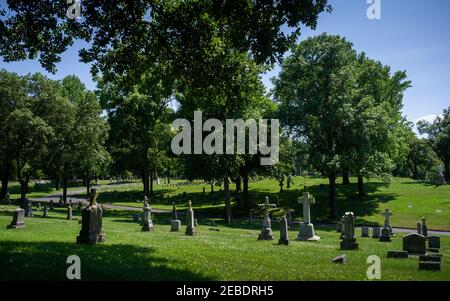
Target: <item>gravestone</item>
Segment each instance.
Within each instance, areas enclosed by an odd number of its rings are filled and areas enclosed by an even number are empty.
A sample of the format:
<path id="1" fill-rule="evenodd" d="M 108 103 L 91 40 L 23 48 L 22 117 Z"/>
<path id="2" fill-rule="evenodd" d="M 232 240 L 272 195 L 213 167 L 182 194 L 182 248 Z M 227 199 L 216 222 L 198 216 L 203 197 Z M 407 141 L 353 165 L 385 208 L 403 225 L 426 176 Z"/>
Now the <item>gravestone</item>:
<path id="1" fill-rule="evenodd" d="M 181 221 L 179 220 L 171 220 L 171 232 L 176 232 L 180 230 L 181 225 Z"/>
<path id="2" fill-rule="evenodd" d="M 410 254 L 425 254 L 426 252 L 426 239 L 423 235 L 415 233 L 411 233 L 403 237 L 403 250 L 408 252 Z"/>
<path id="3" fill-rule="evenodd" d="M 311 197 L 308 192 L 304 192 L 302 197 L 298 199 L 298 203 L 303 205 L 303 222 L 300 223 L 299 233 L 296 240 L 301 241 L 319 241 L 321 237 L 315 235 L 314 226 L 310 220 L 310 204 L 315 204 L 315 199 L 312 195 Z"/>
<path id="4" fill-rule="evenodd" d="M 426 224 L 426 220 L 424 216 L 422 219 L 422 235 L 426 237 L 427 237 L 428 232 L 428 228 Z"/>
<path id="5" fill-rule="evenodd" d="M 391 230 L 387 227 L 383 227 L 381 230 L 381 235 L 379 239 L 380 242 L 391 242 Z"/>
<path id="6" fill-rule="evenodd" d="M 405 251 L 389 250 L 387 254 L 387 258 L 401 259 L 408 258 L 408 253 L 409 252 Z"/>
<path id="7" fill-rule="evenodd" d="M 440 257 L 435 257 L 435 258 L 428 256 L 420 256 L 419 259 L 419 270 L 434 271 L 441 271 L 441 266 Z M 439 258 L 439 261 L 436 261 L 437 258 Z"/>
<path id="8" fill-rule="evenodd" d="M 176 209 L 175 202 L 172 203 L 173 206 L 172 211 L 171 228 L 171 232 L 175 232 L 179 231 L 179 230 L 181 226 L 181 222 L 178 218 L 177 212 Z"/>
<path id="9" fill-rule="evenodd" d="M 25 217 L 33 217 L 33 206 L 31 200 L 28 200 L 28 201 L 25 213 Z"/>
<path id="10" fill-rule="evenodd" d="M 48 209 L 47 204 L 44 204 L 43 209 L 43 216 L 41 217 L 46 218 L 48 217 Z"/>
<path id="11" fill-rule="evenodd" d="M 372 238 L 379 239 L 381 234 L 381 228 L 379 227 L 373 227 L 372 230 Z"/>
<path id="12" fill-rule="evenodd" d="M 185 235 L 191 236 L 195 236 L 196 235 L 196 231 L 194 217 L 194 212 L 192 208 L 192 202 L 189 200 L 188 204 L 189 206 L 187 213 L 187 225 L 185 233 Z"/>
<path id="13" fill-rule="evenodd" d="M 295 211 L 296 210 L 293 210 L 289 208 L 288 207 L 286 211 L 286 215 L 288 226 L 288 230 L 291 230 L 293 228 L 292 217 L 291 213 Z"/>
<path id="14" fill-rule="evenodd" d="M 277 207 L 276 206 L 275 204 L 271 204 L 269 203 L 269 199 L 266 195 L 265 199 L 265 203 L 263 204 L 258 204 L 259 207 L 264 208 L 264 219 L 263 219 L 261 232 L 258 237 L 258 240 L 273 240 L 274 238 L 271 227 L 271 221 L 269 215 L 269 208 L 273 207 Z"/>
<path id="15" fill-rule="evenodd" d="M 332 262 L 338 264 L 346 264 L 347 260 L 347 259 L 346 255 L 340 255 L 342 256 L 338 256 L 333 259 Z"/>
<path id="16" fill-rule="evenodd" d="M 102 219 L 103 209 L 97 202 L 98 192 L 96 188 L 91 189 L 89 206 L 83 209 L 82 214 L 82 227 L 79 234 L 77 238 L 77 244 L 95 244 L 98 242 L 104 242 L 106 236 L 103 230 L 102 225 Z"/>
<path id="17" fill-rule="evenodd" d="M 17 208 L 13 213 L 13 219 L 11 223 L 7 226 L 7 229 L 13 229 L 24 228 L 25 226 L 24 215 L 25 217 L 25 210 L 20 208 Z"/>
<path id="18" fill-rule="evenodd" d="M 437 177 L 435 181 L 435 184 L 438 186 L 447 184 L 446 183 L 445 177 L 443 173 L 443 168 L 441 164 L 440 164 L 437 169 L 438 172 Z"/>
<path id="19" fill-rule="evenodd" d="M 422 225 L 421 221 L 417 221 L 416 225 L 417 227 L 417 234 L 421 234 L 422 236 Z"/>
<path id="20" fill-rule="evenodd" d="M 286 216 L 283 216 L 280 221 L 280 238 L 278 244 L 281 245 L 287 245 L 289 244 L 288 231 L 288 224 Z"/>
<path id="21" fill-rule="evenodd" d="M 69 204 L 67 208 L 67 220 L 72 220 L 73 215 L 72 214 L 72 206 Z"/>
<path id="22" fill-rule="evenodd" d="M 428 247 L 431 248 L 436 249 L 440 249 L 440 237 L 438 236 L 429 236 L 427 237 L 428 243 Z"/>
<path id="23" fill-rule="evenodd" d="M 346 212 L 344 215 L 343 232 L 342 241 L 341 239 L 340 248 L 342 250 L 353 250 L 358 249 L 358 243 L 356 242 L 355 231 L 355 223 L 354 216 L 353 212 Z"/>
<path id="24" fill-rule="evenodd" d="M 151 206 L 149 204 L 147 196 L 144 197 L 143 217 L 143 222 L 142 231 L 152 231 L 154 230 L 154 226 L 151 218 L 152 210 Z"/>
<path id="25" fill-rule="evenodd" d="M 392 236 L 393 232 L 392 233 L 392 228 L 390 224 L 390 217 L 391 213 L 390 213 L 389 209 L 385 209 L 384 215 L 385 219 L 384 227 L 385 227 L 389 229 L 389 236 Z"/>
<path id="26" fill-rule="evenodd" d="M 361 236 L 364 237 L 369 237 L 369 227 L 365 226 L 364 225 L 361 229 Z"/>

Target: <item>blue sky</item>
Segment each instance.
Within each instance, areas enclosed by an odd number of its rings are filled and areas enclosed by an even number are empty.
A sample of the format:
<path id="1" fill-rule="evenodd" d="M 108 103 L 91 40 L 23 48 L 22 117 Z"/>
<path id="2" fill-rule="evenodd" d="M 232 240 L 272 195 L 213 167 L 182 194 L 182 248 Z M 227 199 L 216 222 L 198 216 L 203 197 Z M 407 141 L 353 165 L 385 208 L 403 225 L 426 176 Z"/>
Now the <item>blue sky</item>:
<path id="1" fill-rule="evenodd" d="M 305 38 L 323 33 L 338 34 L 345 37 L 352 42 L 357 51 L 365 51 L 369 57 L 380 61 L 384 64 L 392 67 L 392 71 L 405 70 L 413 86 L 405 93 L 403 113 L 409 120 L 414 122 L 423 117 L 430 119 L 450 105 L 450 33 L 450 0 L 381 0 L 381 20 L 369 20 L 365 14 L 369 5 L 366 0 L 330 0 L 334 9 L 331 14 L 323 13 L 320 17 L 316 30 L 304 29 L 300 41 Z M 56 74 L 48 74 L 42 69 L 37 61 L 30 61 L 7 63 L 0 61 L 0 67 L 21 74 L 32 72 L 41 72 L 52 78 L 60 79 L 69 74 L 75 74 L 80 77 L 89 89 L 95 89 L 95 84 L 92 80 L 88 65 L 79 62 L 78 51 L 84 45 L 78 42 L 63 55 Z M 278 75 L 279 70 L 278 66 L 274 70 L 264 75 L 263 80 L 267 88 L 271 89 L 270 77 Z M 4 0 L 0 0 L 0 4 L 4 7 Z"/>

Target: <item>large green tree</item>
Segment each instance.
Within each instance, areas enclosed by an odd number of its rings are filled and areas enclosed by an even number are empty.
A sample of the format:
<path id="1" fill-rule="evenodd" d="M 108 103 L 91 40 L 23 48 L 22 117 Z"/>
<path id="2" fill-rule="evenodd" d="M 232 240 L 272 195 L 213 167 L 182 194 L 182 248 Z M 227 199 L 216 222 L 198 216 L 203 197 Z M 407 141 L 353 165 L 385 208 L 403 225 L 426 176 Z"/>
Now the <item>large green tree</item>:
<path id="1" fill-rule="evenodd" d="M 353 91 L 355 79 L 352 67 L 357 58 L 351 43 L 338 36 L 329 36 L 324 34 L 306 40 L 293 49 L 292 53 L 284 62 L 279 77 L 274 80 L 274 96 L 279 105 L 279 114 L 282 124 L 288 128 L 293 138 L 306 141 L 309 151 L 309 159 L 313 167 L 329 179 L 329 197 L 330 217 L 335 218 L 337 214 L 336 199 L 336 178 L 341 169 L 341 162 L 340 157 L 343 153 L 343 138 L 346 132 L 345 121 L 348 116 L 348 110 Z"/>
<path id="2" fill-rule="evenodd" d="M 8 185 L 14 164 L 13 161 L 15 158 L 13 153 L 7 142 L 11 137 L 12 133 L 7 129 L 14 130 L 12 127 L 7 128 L 6 123 L 7 117 L 14 111 L 25 106 L 28 98 L 28 82 L 26 77 L 22 77 L 15 73 L 9 72 L 1 68 L 0 73 L 0 134 L 0 155 L 0 173 L 2 186 L 0 196 L 0 200 L 4 199 L 8 191 Z"/>
<path id="3" fill-rule="evenodd" d="M 446 181 L 450 181 L 450 107 L 445 109 L 441 115 L 437 116 L 433 122 L 419 121 L 418 124 L 418 129 L 421 134 L 426 134 L 428 135 L 427 139 L 428 143 L 432 148 L 441 161 L 444 163 L 444 175 Z"/>
<path id="4" fill-rule="evenodd" d="M 409 85 L 404 72 L 398 72 L 392 75 L 389 68 L 367 58 L 364 53 L 358 55 L 350 42 L 341 37 L 322 34 L 322 35 L 308 39 L 297 46 L 290 57 L 283 64 L 279 78 L 274 80 L 275 88 L 275 99 L 280 103 L 279 114 L 282 121 L 292 133 L 293 137 L 306 142 L 309 153 L 309 160 L 313 167 L 329 179 L 329 196 L 330 218 L 336 217 L 336 178 L 338 173 L 352 171 L 358 178 L 358 189 L 360 197 L 364 196 L 363 177 L 381 176 L 387 179 L 393 167 L 389 151 L 396 144 L 395 129 L 402 126 L 403 120 L 401 114 L 403 92 Z"/>

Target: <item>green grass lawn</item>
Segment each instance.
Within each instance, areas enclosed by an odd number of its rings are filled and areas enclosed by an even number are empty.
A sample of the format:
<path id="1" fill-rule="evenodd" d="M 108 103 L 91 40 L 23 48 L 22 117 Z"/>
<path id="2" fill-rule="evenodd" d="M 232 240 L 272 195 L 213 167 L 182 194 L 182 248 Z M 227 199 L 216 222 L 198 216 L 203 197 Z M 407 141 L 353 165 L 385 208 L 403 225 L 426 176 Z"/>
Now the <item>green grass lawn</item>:
<path id="1" fill-rule="evenodd" d="M 382 225 L 384 221 L 383 213 L 385 208 L 389 208 L 392 214 L 391 221 L 394 226 L 400 227 L 415 228 L 417 221 L 423 217 L 427 217 L 429 228 L 437 230 L 450 230 L 450 185 L 437 187 L 433 185 L 404 178 L 394 178 L 393 183 L 387 187 L 382 182 L 375 179 L 366 184 L 367 195 L 363 200 L 357 197 L 356 179 L 352 178 L 349 186 L 337 185 L 337 197 L 338 217 L 347 211 L 352 211 L 356 214 L 358 224 L 374 224 Z M 311 206 L 311 218 L 317 222 L 335 222 L 335 220 L 329 220 L 328 191 L 327 179 L 322 178 L 304 177 L 294 177 L 294 183 L 290 189 L 285 188 L 284 193 L 279 193 L 278 181 L 271 179 L 266 179 L 261 181 L 250 183 L 250 199 L 253 207 L 261 217 L 262 211 L 255 205 L 263 202 L 266 195 L 270 197 L 271 203 L 279 198 L 279 207 L 290 207 L 296 211 L 292 214 L 296 220 L 301 219 L 302 213 L 301 205 L 297 204 L 297 199 L 301 194 L 301 190 L 305 184 L 316 199 L 316 204 Z M 201 213 L 216 215 L 223 215 L 224 209 L 224 193 L 219 191 L 220 187 L 215 188 L 215 193 L 211 195 L 209 185 L 201 184 L 190 186 L 184 186 L 179 188 L 160 185 L 154 185 L 154 195 L 151 199 L 152 208 L 170 210 L 172 201 L 176 201 L 178 209 L 183 210 L 187 209 L 187 201 L 192 199 L 194 208 Z M 135 202 L 143 199 L 142 183 L 134 183 L 126 187 L 114 188 L 114 186 L 102 190 L 99 198 L 100 202 L 127 206 L 142 207 L 142 204 Z M 237 216 L 243 216 L 247 213 L 239 209 L 233 201 L 233 214 Z M 277 217 L 283 213 L 280 209 L 273 209 L 272 214 Z M 206 193 L 201 193 L 205 187 Z"/>
<path id="2" fill-rule="evenodd" d="M 298 242 L 293 240 L 296 236 L 296 231 L 290 231 L 291 242 L 289 246 L 278 246 L 275 241 L 257 241 L 259 224 L 237 223 L 231 227 L 221 225 L 213 226 L 221 232 L 209 231 L 208 220 L 199 220 L 198 235 L 194 237 L 184 236 L 184 221 L 181 232 L 171 232 L 168 223 L 168 216 L 157 215 L 155 233 L 142 232 L 139 225 L 131 221 L 131 212 L 123 211 L 106 211 L 103 223 L 108 242 L 94 246 L 76 245 L 75 241 L 81 226 L 78 222 L 65 220 L 65 209 L 59 209 L 51 213 L 48 219 L 39 217 L 43 212 L 35 211 L 35 218 L 26 218 L 26 229 L 6 229 L 6 225 L 10 223 L 12 206 L 3 206 L 0 211 L 0 280 L 15 279 L 31 279 L 62 280 L 66 279 L 67 260 L 68 255 L 78 255 L 81 259 L 81 280 L 284 280 L 367 280 L 366 271 L 369 266 L 366 261 L 369 255 L 378 255 L 381 259 L 381 280 L 450 280 L 450 237 L 441 236 L 442 272 L 418 271 L 418 257 L 412 257 L 408 259 L 398 260 L 386 258 L 387 250 L 401 250 L 402 242 L 400 233 L 389 243 L 381 243 L 374 239 L 357 237 L 361 248 L 357 251 L 339 251 L 339 233 L 325 228 L 315 230 L 322 237 L 319 243 Z M 347 265 L 337 265 L 330 262 L 334 257 L 345 253 L 349 259 Z M 273 221 L 275 235 L 278 239 L 278 223 Z"/>

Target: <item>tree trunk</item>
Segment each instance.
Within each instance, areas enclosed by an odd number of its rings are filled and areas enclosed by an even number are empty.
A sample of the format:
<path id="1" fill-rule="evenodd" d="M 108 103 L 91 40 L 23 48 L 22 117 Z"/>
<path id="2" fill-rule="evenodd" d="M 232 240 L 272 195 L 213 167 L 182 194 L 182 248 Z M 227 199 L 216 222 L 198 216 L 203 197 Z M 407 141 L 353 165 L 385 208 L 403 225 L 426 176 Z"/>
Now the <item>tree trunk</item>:
<path id="1" fill-rule="evenodd" d="M 214 192 L 214 183 L 212 182 L 211 181 L 210 186 L 211 190 L 210 193 L 213 194 Z"/>
<path id="2" fill-rule="evenodd" d="M 87 176 L 85 180 L 86 182 L 86 192 L 87 190 L 86 194 L 89 195 L 90 195 L 90 178 L 88 177 Z"/>
<path id="3" fill-rule="evenodd" d="M 153 195 L 153 187 L 154 173 L 152 172 L 150 172 L 150 195 Z"/>
<path id="4" fill-rule="evenodd" d="M 250 210 L 251 207 L 249 197 L 249 181 L 248 172 L 244 172 L 243 179 L 243 203 L 245 208 L 249 210 Z"/>
<path id="5" fill-rule="evenodd" d="M 63 199 L 64 205 L 67 201 L 67 193 L 68 183 L 68 179 L 65 177 L 64 176 L 63 183 Z"/>
<path id="6" fill-rule="evenodd" d="M 447 183 L 450 179 L 450 156 L 446 156 L 444 159 L 444 171 L 445 169 L 444 176 Z"/>
<path id="7" fill-rule="evenodd" d="M 10 170 L 11 168 L 9 163 L 6 163 L 4 168 L 2 168 L 1 181 L 2 186 L 0 194 L 0 200 L 4 200 L 6 197 L 8 190 L 8 186 L 10 174 Z"/>
<path id="8" fill-rule="evenodd" d="M 350 183 L 349 176 L 349 172 L 348 170 L 344 170 L 342 173 L 342 181 L 343 179 L 342 184 L 345 185 L 349 185 Z"/>
<path id="9" fill-rule="evenodd" d="M 358 196 L 359 198 L 363 198 L 365 196 L 364 187 L 364 180 L 362 176 L 358 176 Z"/>
<path id="10" fill-rule="evenodd" d="M 148 168 L 145 168 L 143 171 L 142 179 L 143 183 L 143 191 L 145 196 L 149 196 L 149 186 L 150 188 L 149 181 L 149 172 Z"/>
<path id="11" fill-rule="evenodd" d="M 231 225 L 231 206 L 230 193 L 228 176 L 227 175 L 224 177 L 224 181 L 225 199 L 226 210 L 225 215 L 225 223 L 229 225 L 230 223 Z"/>
<path id="12" fill-rule="evenodd" d="M 241 208 L 242 206 L 240 195 L 241 189 L 241 179 L 240 177 L 236 177 L 236 188 L 235 197 L 236 203 L 238 208 Z"/>
<path id="13" fill-rule="evenodd" d="M 26 209 L 27 205 L 26 198 L 26 196 L 28 192 L 28 179 L 26 180 L 20 180 L 20 191 L 21 193 L 20 206 L 22 209 Z"/>
<path id="14" fill-rule="evenodd" d="M 328 177 L 329 179 L 329 199 L 330 215 L 330 219 L 332 219 L 336 218 L 337 214 L 336 199 L 336 176 L 334 175 Z"/>
<path id="15" fill-rule="evenodd" d="M 55 179 L 55 187 L 56 191 L 59 191 L 61 187 L 61 176 L 57 176 Z"/>

